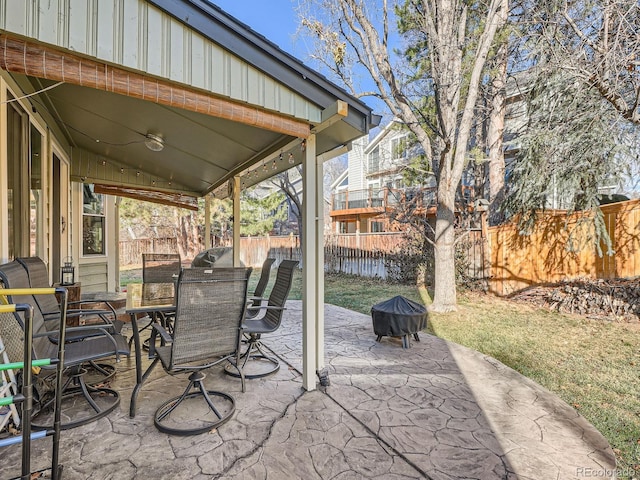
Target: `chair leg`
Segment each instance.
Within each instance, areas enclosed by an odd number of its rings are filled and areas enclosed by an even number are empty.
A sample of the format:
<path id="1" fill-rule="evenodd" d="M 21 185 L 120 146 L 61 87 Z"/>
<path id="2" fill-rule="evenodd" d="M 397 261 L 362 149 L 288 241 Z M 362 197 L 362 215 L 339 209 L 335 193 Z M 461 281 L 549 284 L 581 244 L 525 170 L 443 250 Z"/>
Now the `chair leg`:
<path id="1" fill-rule="evenodd" d="M 61 430 L 70 429 L 93 422 L 109 414 L 119 405 L 120 399 L 118 392 L 109 388 L 92 386 L 85 381 L 86 370 L 81 365 L 69 369 L 69 377 L 65 383 L 61 392 L 63 404 L 63 416 L 69 420 L 61 424 Z M 50 412 L 53 406 L 55 397 L 43 405 L 32 422 L 32 429 L 52 429 L 52 416 Z M 93 412 L 86 416 L 86 408 L 82 409 L 74 399 L 78 398 L 90 406 Z"/>
<path id="2" fill-rule="evenodd" d="M 247 348 L 240 358 L 240 367 L 239 369 L 232 363 L 227 364 L 224 370 L 226 374 L 237 377 L 243 376 L 248 379 L 252 379 L 261 378 L 279 371 L 280 364 L 277 358 L 267 355 L 262 348 L 263 346 L 260 340 L 260 334 L 250 334 L 247 343 Z"/>
<path id="3" fill-rule="evenodd" d="M 114 377 L 116 373 L 116 368 L 114 365 L 102 363 L 98 363 L 91 361 L 83 367 L 87 370 L 85 377 L 85 382 L 89 385 L 93 386 L 102 384 L 108 381 Z"/>
<path id="4" fill-rule="evenodd" d="M 230 395 L 226 393 L 207 389 L 203 382 L 205 376 L 204 372 L 199 371 L 191 374 L 189 378 L 190 382 L 182 394 L 167 401 L 158 408 L 154 416 L 154 424 L 159 431 L 165 433 L 184 436 L 205 433 L 220 426 L 229 420 L 235 411 L 235 399 Z M 201 396 L 207 407 L 207 412 L 197 417 L 199 410 L 197 405 L 191 405 L 187 407 L 179 408 L 184 402 Z M 211 419 L 202 418 L 209 412 L 213 412 L 215 418 Z M 221 405 L 214 404 L 214 398 L 221 401 Z"/>

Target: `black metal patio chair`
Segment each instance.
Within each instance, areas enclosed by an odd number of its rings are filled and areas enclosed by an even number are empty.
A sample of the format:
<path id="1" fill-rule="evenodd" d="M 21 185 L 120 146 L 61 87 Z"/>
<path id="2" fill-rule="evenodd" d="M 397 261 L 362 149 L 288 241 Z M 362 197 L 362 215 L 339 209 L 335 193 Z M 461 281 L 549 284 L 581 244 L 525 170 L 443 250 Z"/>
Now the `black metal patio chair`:
<path id="1" fill-rule="evenodd" d="M 83 301 L 68 302 L 67 318 L 77 317 L 81 317 L 89 323 L 99 317 L 100 323 L 109 322 L 116 325 L 117 319 L 117 314 L 114 308 L 106 301 L 96 298 L 90 303 L 95 304 L 100 304 L 101 308 L 83 309 Z M 49 273 L 46 265 L 40 257 L 35 256 L 33 257 L 22 257 L 16 258 L 16 261 L 21 264 L 26 271 L 31 288 L 47 288 L 51 286 L 49 283 Z M 33 295 L 45 320 L 59 320 L 60 316 L 60 307 L 55 295 Z M 90 315 L 95 318 L 89 319 Z M 118 325 L 118 329 L 122 326 Z"/>
<path id="2" fill-rule="evenodd" d="M 251 300 L 251 304 L 247 311 L 247 317 L 250 318 L 258 314 L 260 305 L 265 299 L 263 298 L 265 290 L 268 284 L 272 266 L 276 259 L 270 257 L 265 259 L 262 266 L 260 277 L 252 295 L 248 300 Z"/>
<path id="3" fill-rule="evenodd" d="M 142 253 L 143 270 L 142 274 L 143 278 L 143 283 L 174 283 L 178 280 L 182 267 L 180 254 L 175 253 Z M 151 326 L 154 321 L 159 320 L 170 331 L 173 317 L 173 312 L 166 312 L 162 314 L 158 313 L 153 317 L 149 317 L 148 322 L 141 330 L 145 330 Z M 144 348 L 148 348 L 150 340 L 146 339 L 143 344 Z"/>
<path id="4" fill-rule="evenodd" d="M 157 410 L 154 417 L 154 422 L 159 431 L 179 435 L 192 435 L 206 432 L 228 421 L 235 411 L 235 400 L 230 394 L 207 389 L 204 384 L 205 370 L 224 362 L 230 361 L 235 365 L 242 382 L 242 391 L 244 392 L 244 378 L 239 367 L 241 327 L 246 309 L 247 282 L 251 272 L 251 268 L 184 268 L 177 283 L 176 310 L 172 335 L 158 322 L 154 323 L 149 352 L 156 357 L 144 375 L 146 379 L 159 360 L 166 372 L 172 375 L 180 373 L 190 373 L 188 386 L 181 395 L 164 402 Z"/>
<path id="5" fill-rule="evenodd" d="M 143 272 L 143 283 L 169 283 L 177 281 L 179 275 L 181 270 L 181 259 L 179 254 L 147 253 L 142 254 Z"/>
<path id="6" fill-rule="evenodd" d="M 63 400 L 75 399 L 79 398 L 87 402 L 91 409 L 80 408 L 75 400 L 63 403 L 63 429 L 72 428 L 89 423 L 107 415 L 119 405 L 120 398 L 118 392 L 106 387 L 96 387 L 87 384 L 84 377 L 86 372 L 84 365 L 90 362 L 112 357 L 119 361 L 121 355 L 130 355 L 126 340 L 121 334 L 111 331 L 109 326 L 90 325 L 92 326 L 67 327 L 66 331 L 73 338 L 65 342 L 63 367 L 66 377 L 61 393 Z M 13 303 L 28 304 L 33 306 L 33 358 L 53 358 L 57 353 L 59 336 L 48 328 L 32 294 L 12 294 L 7 300 Z M 0 280 L 5 288 L 25 288 L 26 272 L 16 260 L 0 266 Z M 51 428 L 51 423 L 47 424 L 47 415 L 55 402 L 55 398 L 50 400 L 43 389 L 43 396 L 38 398 L 39 409 L 37 414 L 39 418 L 33 422 L 34 428 Z M 24 330 L 24 322 L 18 313 L 14 317 L 20 328 Z M 46 376 L 54 366 L 42 367 L 41 378 Z M 86 333 L 84 338 L 79 337 Z"/>
<path id="7" fill-rule="evenodd" d="M 117 314 L 114 308 L 106 301 L 96 299 L 91 302 L 93 306 L 99 304 L 101 308 L 83 309 L 83 301 L 68 302 L 67 309 L 67 319 L 75 319 L 75 323 L 89 325 L 98 325 L 113 333 L 121 331 L 123 323 L 117 319 Z M 13 279 L 9 281 L 15 286 L 12 288 L 50 288 L 47 266 L 41 258 L 37 257 L 20 257 L 15 260 L 26 270 L 28 283 L 27 285 L 23 277 L 13 274 Z M 53 330 L 51 339 L 55 342 L 57 327 L 61 315 L 59 303 L 55 295 L 36 294 L 32 296 L 46 323 L 48 330 Z M 116 372 L 115 366 L 108 364 L 97 364 L 91 360 L 90 365 L 92 370 L 97 373 L 95 381 L 89 383 L 101 383 L 113 377 Z M 85 330 L 74 333 L 69 333 L 65 339 L 69 341 L 81 340 L 89 336 L 105 334 L 103 330 Z"/>
<path id="8" fill-rule="evenodd" d="M 294 271 L 299 261 L 283 260 L 279 265 L 275 281 L 266 304 L 260 305 L 258 314 L 252 318 L 246 318 L 242 325 L 244 334 L 246 338 L 247 347 L 241 358 L 241 368 L 245 378 L 250 379 L 259 378 L 277 372 L 280 366 L 278 359 L 265 353 L 261 340 L 262 335 L 276 331 L 280 326 L 286 301 L 291 289 Z M 229 364 L 225 369 L 225 373 L 234 376 L 239 376 L 238 370 Z M 254 309 L 251 305 L 248 309 Z"/>

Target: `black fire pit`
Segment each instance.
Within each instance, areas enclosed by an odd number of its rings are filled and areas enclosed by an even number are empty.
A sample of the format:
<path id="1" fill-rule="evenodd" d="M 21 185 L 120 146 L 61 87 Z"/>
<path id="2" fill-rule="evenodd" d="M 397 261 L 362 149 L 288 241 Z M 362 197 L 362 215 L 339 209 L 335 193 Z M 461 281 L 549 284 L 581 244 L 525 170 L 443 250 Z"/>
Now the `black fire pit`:
<path id="1" fill-rule="evenodd" d="M 380 342 L 382 336 L 402 336 L 403 348 L 409 348 L 409 335 L 412 334 L 417 342 L 419 339 L 418 332 L 425 328 L 427 324 L 427 311 L 424 306 L 402 296 L 397 296 L 373 306 L 371 310 L 374 332 L 377 336 L 376 341 Z"/>

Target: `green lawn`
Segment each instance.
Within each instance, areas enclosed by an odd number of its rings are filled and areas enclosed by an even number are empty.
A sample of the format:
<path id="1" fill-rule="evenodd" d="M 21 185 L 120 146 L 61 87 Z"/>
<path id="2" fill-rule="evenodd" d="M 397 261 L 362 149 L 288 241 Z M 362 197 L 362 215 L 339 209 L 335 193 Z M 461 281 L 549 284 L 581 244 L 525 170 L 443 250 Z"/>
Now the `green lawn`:
<path id="1" fill-rule="evenodd" d="M 491 296 L 471 293 L 460 295 L 458 311 L 445 314 L 429 314 L 428 331 L 438 336 L 472 348 L 495 358 L 552 391 L 575 408 L 605 436 L 616 453 L 619 469 L 626 472 L 636 469 L 636 477 L 640 474 L 640 324 L 591 319 L 575 315 L 566 315 Z M 370 315 L 371 306 L 398 294 L 428 304 L 428 293 L 414 286 L 391 285 L 381 281 L 346 275 L 325 275 L 325 302 Z M 302 275 L 297 271 L 290 296 L 293 300 L 301 298 Z M 259 270 L 253 273 L 249 287 L 252 292 L 259 275 Z M 271 286 L 275 278 L 275 270 L 270 279 Z M 127 278 L 135 280 L 135 274 L 130 274 Z M 620 479 L 633 478 L 621 474 Z"/>

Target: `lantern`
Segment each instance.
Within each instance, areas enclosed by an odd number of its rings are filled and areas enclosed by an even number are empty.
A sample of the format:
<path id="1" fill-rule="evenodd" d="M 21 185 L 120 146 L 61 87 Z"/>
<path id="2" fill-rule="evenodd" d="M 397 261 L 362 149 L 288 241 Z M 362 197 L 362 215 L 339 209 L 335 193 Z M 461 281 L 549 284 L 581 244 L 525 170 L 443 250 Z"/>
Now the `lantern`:
<path id="1" fill-rule="evenodd" d="M 60 285 L 64 286 L 73 285 L 75 282 L 75 268 L 73 265 L 71 257 L 65 257 L 64 263 L 61 267 L 61 278 Z"/>

